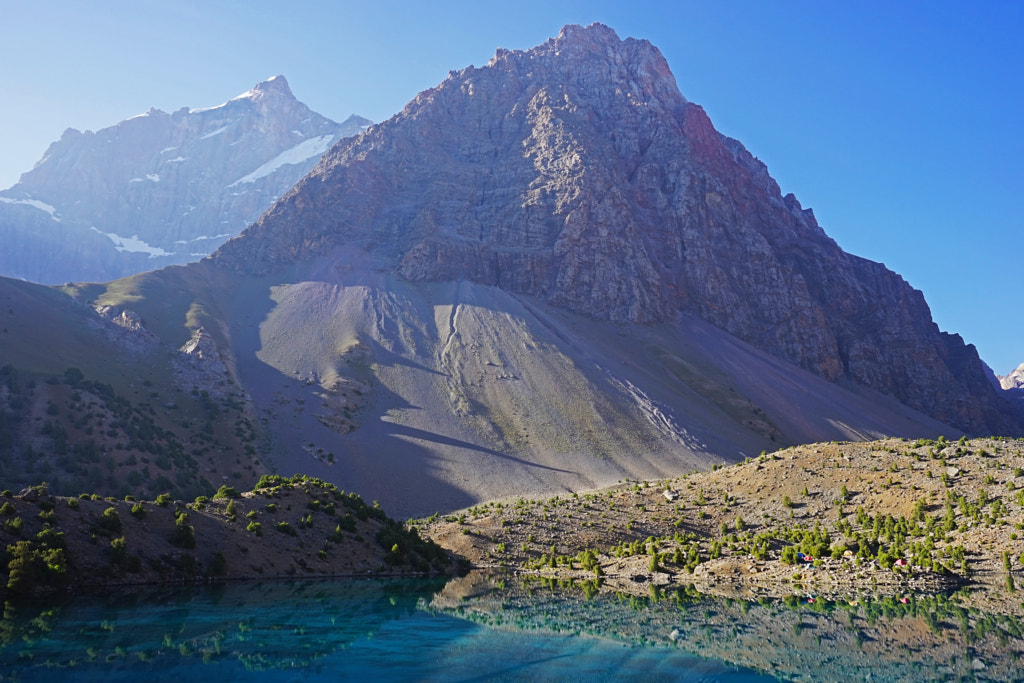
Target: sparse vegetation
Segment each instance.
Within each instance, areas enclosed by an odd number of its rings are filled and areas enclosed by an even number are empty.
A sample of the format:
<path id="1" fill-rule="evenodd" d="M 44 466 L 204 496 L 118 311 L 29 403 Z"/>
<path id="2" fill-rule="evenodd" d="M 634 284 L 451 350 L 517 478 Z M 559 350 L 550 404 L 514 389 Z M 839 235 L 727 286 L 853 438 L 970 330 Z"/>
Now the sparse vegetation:
<path id="1" fill-rule="evenodd" d="M 1002 551 L 1016 558 L 1024 549 L 1017 536 L 998 530 L 1013 523 L 1024 529 L 1024 495 L 995 495 L 995 489 L 983 486 L 986 474 L 998 486 L 1012 470 L 1015 458 L 1024 464 L 1024 449 L 1019 442 L 994 440 L 969 441 L 954 455 L 945 447 L 950 489 L 906 463 L 929 459 L 937 442 L 914 449 L 909 442 L 891 440 L 868 444 L 818 444 L 783 450 L 736 466 L 660 482 L 626 482 L 608 490 L 542 500 L 485 503 L 423 524 L 427 534 L 480 565 L 499 563 L 547 575 L 578 577 L 580 552 L 594 553 L 607 585 L 623 591 L 634 586 L 627 576 L 668 573 L 670 584 L 704 577 L 711 582 L 718 571 L 730 576 L 772 577 L 780 565 L 812 565 L 820 571 L 801 579 L 847 588 L 860 582 L 893 590 L 912 581 L 937 587 L 954 585 L 1003 562 Z M 570 547 L 543 553 L 545 538 L 570 538 Z M 981 463 L 983 451 L 1002 453 L 1000 463 Z M 980 547 L 1001 550 L 963 553 L 966 542 L 979 547 L 979 538 L 987 539 Z M 683 496 L 674 501 L 660 495 L 663 490 L 681 491 Z M 844 506 L 854 499 L 859 504 L 854 513 Z M 767 577 L 761 587 L 776 585 Z M 893 462 L 900 481 L 894 481 Z"/>

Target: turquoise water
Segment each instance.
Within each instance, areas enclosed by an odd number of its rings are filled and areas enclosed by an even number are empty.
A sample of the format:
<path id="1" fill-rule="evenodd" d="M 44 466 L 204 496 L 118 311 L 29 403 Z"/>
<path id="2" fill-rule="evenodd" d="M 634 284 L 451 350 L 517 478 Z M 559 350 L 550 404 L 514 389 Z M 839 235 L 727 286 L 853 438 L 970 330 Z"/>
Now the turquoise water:
<path id="1" fill-rule="evenodd" d="M 408 581 L 359 581 L 236 585 L 91 596 L 27 605 L 7 604 L 0 625 L 0 680 L 34 681 L 371 681 L 375 683 L 412 680 L 431 681 L 536 680 L 596 681 L 600 680 L 739 682 L 775 680 L 755 672 L 700 658 L 665 645 L 644 645 L 642 638 L 558 632 L 554 629 L 498 627 L 453 614 L 435 604 L 445 581 L 412 580 Z"/>
<path id="2" fill-rule="evenodd" d="M 832 601 L 801 595 L 753 599 L 711 598 L 684 586 L 651 588 L 649 594 L 615 593 L 596 584 L 475 574 L 452 580 L 366 580 L 249 584 L 112 593 L 22 604 L 6 603 L 0 622 L 0 681 L 371 681 L 488 681 L 493 680 L 742 682 L 778 680 L 821 681 L 897 681 L 1024 680 L 1019 663 L 1024 661 L 1024 607 L 1014 596 L 973 588 L 948 595 L 878 596 L 867 594 Z"/>

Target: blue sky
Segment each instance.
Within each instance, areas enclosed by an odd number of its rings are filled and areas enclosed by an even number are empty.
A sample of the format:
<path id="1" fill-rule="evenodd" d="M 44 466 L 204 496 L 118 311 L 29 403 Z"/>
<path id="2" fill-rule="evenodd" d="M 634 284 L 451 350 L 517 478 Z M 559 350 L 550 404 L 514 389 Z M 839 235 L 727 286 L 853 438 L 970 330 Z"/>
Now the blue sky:
<path id="1" fill-rule="evenodd" d="M 690 2 L 527 0 L 499 2 L 324 2 L 149 0 L 81 2 L 77 0 L 0 0 L 0 188 L 12 185 L 68 127 L 96 130 L 150 109 L 215 106 L 273 74 L 285 74 L 297 98 L 337 121 L 354 112 L 380 122 L 400 110 L 416 93 L 443 80 L 449 70 L 486 63 L 496 48 L 526 49 L 554 36 L 563 24 L 605 22 L 621 35 L 648 39 L 663 51 L 686 98 L 704 106 L 718 130 L 740 140 L 765 163 L 784 191 L 794 193 L 845 250 L 886 264 L 924 292 L 939 328 L 961 334 L 1000 375 L 1024 361 L 1024 268 L 1019 264 L 1024 245 L 1024 2 L 774 2 L 749 0 Z"/>

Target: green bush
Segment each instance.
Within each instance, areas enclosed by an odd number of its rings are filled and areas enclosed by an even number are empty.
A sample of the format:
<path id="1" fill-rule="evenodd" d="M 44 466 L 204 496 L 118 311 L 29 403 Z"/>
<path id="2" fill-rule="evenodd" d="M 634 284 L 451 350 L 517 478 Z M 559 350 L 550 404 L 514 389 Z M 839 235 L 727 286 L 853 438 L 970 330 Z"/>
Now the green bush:
<path id="1" fill-rule="evenodd" d="M 99 529 L 112 534 L 120 533 L 124 527 L 116 509 L 112 507 L 105 509 L 100 518 L 94 525 Z"/>
<path id="2" fill-rule="evenodd" d="M 175 530 L 172 535 L 171 540 L 172 544 L 179 547 L 189 549 L 195 547 L 196 541 L 194 531 L 194 527 L 188 524 L 189 518 L 188 513 L 182 512 L 177 515 L 175 526 Z"/>
<path id="3" fill-rule="evenodd" d="M 376 541 L 384 549 L 391 549 L 385 561 L 392 565 L 403 564 L 410 564 L 418 571 L 428 571 L 432 566 L 439 569 L 447 565 L 449 560 L 446 552 L 432 541 L 424 541 L 419 535 L 415 528 L 407 528 L 393 520 L 386 518 L 383 524 L 376 534 Z"/>
<path id="4" fill-rule="evenodd" d="M 247 531 L 251 532 L 258 536 L 262 536 L 262 525 L 258 522 L 252 521 L 246 527 Z"/>
<path id="5" fill-rule="evenodd" d="M 127 556 L 126 547 L 126 539 L 123 537 L 119 537 L 111 540 L 110 545 L 112 562 L 119 565 L 124 564 Z"/>
<path id="6" fill-rule="evenodd" d="M 297 532 L 295 528 L 286 521 L 282 521 L 277 523 L 275 528 L 279 531 L 288 535 L 297 536 Z"/>
<path id="7" fill-rule="evenodd" d="M 142 503 L 138 503 L 133 505 L 131 509 L 131 514 L 136 518 L 142 520 L 146 515 L 146 510 Z"/>
<path id="8" fill-rule="evenodd" d="M 0 508 L 0 514 L 7 516 L 10 516 L 16 514 L 16 508 L 8 501 L 3 504 Z"/>
<path id="9" fill-rule="evenodd" d="M 342 531 L 355 532 L 357 529 L 357 524 L 355 518 L 350 513 L 346 513 L 344 517 L 340 521 L 338 526 Z"/>
<path id="10" fill-rule="evenodd" d="M 7 588 L 16 594 L 27 594 L 39 588 L 59 588 L 67 583 L 69 566 L 64 534 L 46 528 L 38 534 L 33 541 L 20 541 L 7 547 L 9 572 Z"/>
<path id="11" fill-rule="evenodd" d="M 236 498 L 240 495 L 238 491 L 232 487 L 223 484 L 213 496 L 213 500 L 224 499 L 232 499 Z"/>
<path id="12" fill-rule="evenodd" d="M 155 501 L 158 506 L 165 507 L 173 501 L 169 493 L 163 493 L 158 495 Z"/>
<path id="13" fill-rule="evenodd" d="M 19 517 L 14 517 L 4 521 L 4 530 L 16 536 L 20 536 L 23 529 L 23 520 Z"/>

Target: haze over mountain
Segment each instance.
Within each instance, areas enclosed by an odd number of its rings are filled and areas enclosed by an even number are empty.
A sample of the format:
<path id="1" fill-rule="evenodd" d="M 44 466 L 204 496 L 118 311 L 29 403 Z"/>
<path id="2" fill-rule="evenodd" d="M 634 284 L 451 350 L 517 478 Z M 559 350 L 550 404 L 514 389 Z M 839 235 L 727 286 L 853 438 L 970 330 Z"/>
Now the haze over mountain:
<path id="1" fill-rule="evenodd" d="M 296 100 L 283 76 L 276 76 L 219 106 L 202 109 L 182 108 L 170 114 L 155 109 L 96 132 L 69 129 L 47 149 L 42 159 L 12 187 L 0 192 L 0 235 L 5 247 L 0 257 L 0 274 L 36 282 L 105 281 L 168 265 L 196 261 L 242 230 L 310 169 L 336 140 L 358 133 L 372 122 L 354 115 L 340 125 L 320 115 Z"/>
<path id="2" fill-rule="evenodd" d="M 527 51 L 499 51 L 487 66 L 453 71 L 443 83 L 416 96 L 400 114 L 334 146 L 311 172 L 251 226 L 200 263 L 148 273 L 105 285 L 67 286 L 63 292 L 100 310 L 106 325 L 130 327 L 144 372 L 174 377 L 177 392 L 241 397 L 264 436 L 260 452 L 281 472 L 305 471 L 376 499 L 397 514 L 427 513 L 500 497 L 596 487 L 627 477 L 669 476 L 793 443 L 898 436 L 1023 433 L 1019 417 L 993 386 L 973 347 L 936 328 L 922 294 L 883 266 L 842 252 L 791 194 L 784 197 L 764 166 L 737 142 L 718 133 L 700 107 L 685 100 L 658 49 L 597 25 L 565 27 L 556 38 Z M 190 351 L 195 372 L 172 372 L 179 346 Z M 15 291 L 22 299 L 45 298 L 21 284 Z M 36 371 L 63 361 L 34 357 Z"/>

